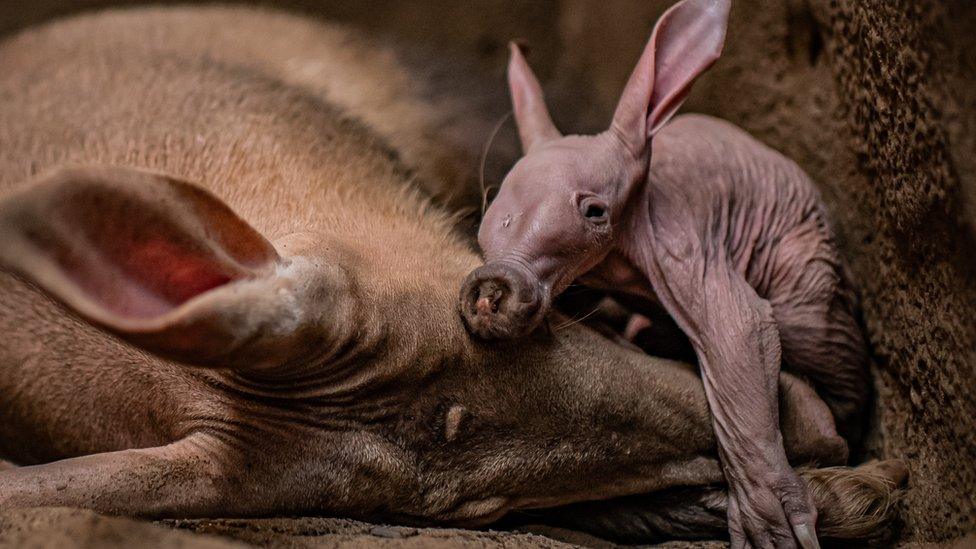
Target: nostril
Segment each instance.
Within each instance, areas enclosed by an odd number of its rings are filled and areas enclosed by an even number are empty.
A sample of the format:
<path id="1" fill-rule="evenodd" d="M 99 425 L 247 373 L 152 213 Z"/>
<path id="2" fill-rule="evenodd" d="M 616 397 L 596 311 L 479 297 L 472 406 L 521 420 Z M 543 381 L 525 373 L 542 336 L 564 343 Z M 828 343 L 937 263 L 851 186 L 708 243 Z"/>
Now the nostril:
<path id="1" fill-rule="evenodd" d="M 477 314 L 484 316 L 498 312 L 497 311 L 497 301 L 488 297 L 482 296 L 477 300 L 476 307 Z"/>
<path id="2" fill-rule="evenodd" d="M 492 262 L 484 265 L 471 272 L 462 285 L 459 297 L 459 309 L 469 329 L 476 335 L 485 339 L 495 339 L 516 337 L 534 329 L 544 312 L 540 281 L 525 269 L 499 262 Z"/>
<path id="3" fill-rule="evenodd" d="M 495 314 L 498 312 L 500 304 L 508 291 L 507 285 L 496 279 L 490 279 L 484 281 L 475 288 L 475 313 L 480 316 L 487 316 Z"/>

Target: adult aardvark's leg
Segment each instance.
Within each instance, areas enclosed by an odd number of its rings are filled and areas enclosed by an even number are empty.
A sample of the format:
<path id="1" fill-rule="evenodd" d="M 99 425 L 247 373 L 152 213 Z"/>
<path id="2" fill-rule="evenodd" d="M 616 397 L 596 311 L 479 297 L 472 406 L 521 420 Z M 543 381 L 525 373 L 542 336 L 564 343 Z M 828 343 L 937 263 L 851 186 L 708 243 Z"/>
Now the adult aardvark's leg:
<path id="1" fill-rule="evenodd" d="M 165 446 L 90 455 L 41 465 L 16 468 L 0 471 L 0 509 L 16 507 L 61 506 L 84 507 L 105 513 L 160 517 L 165 516 L 195 516 L 220 514 L 230 495 L 238 491 L 236 477 L 228 476 L 218 457 L 219 443 L 205 435 L 198 434 Z"/>
<path id="2" fill-rule="evenodd" d="M 604 538 L 623 543 L 643 544 L 663 542 L 676 539 L 712 539 L 724 537 L 727 532 L 728 493 L 722 486 L 706 487 L 683 487 L 652 494 L 627 497 L 608 501 L 580 503 L 548 511 L 534 512 L 531 519 L 585 531 Z M 869 540 L 885 536 L 884 526 L 892 510 L 898 488 L 908 475 L 905 464 L 896 460 L 869 463 L 855 468 L 833 467 L 818 469 L 799 469 L 799 474 L 810 487 L 818 510 L 817 533 L 821 538 L 837 540 Z"/>

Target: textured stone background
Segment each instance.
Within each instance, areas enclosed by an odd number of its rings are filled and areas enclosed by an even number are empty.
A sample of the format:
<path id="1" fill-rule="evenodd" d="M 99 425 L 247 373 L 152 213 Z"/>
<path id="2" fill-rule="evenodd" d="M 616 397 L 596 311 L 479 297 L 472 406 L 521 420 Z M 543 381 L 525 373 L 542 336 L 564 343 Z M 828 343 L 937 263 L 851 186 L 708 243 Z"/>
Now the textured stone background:
<path id="1" fill-rule="evenodd" d="M 971 0 L 735 0 L 726 55 L 695 89 L 686 109 L 726 117 L 799 162 L 819 183 L 834 218 L 840 241 L 862 295 L 865 321 L 876 360 L 877 401 L 868 453 L 909 460 L 913 484 L 901 508 L 905 540 L 938 542 L 956 539 L 960 547 L 975 539 L 959 539 L 976 529 L 976 249 L 976 8 Z M 382 2 L 287 0 L 275 4 L 341 20 L 432 48 L 463 52 L 478 58 L 483 69 L 501 75 L 508 38 L 526 38 L 532 46 L 530 61 L 536 66 L 553 101 L 554 116 L 565 131 L 585 131 L 602 127 L 656 17 L 670 4 L 670 0 L 511 0 Z M 0 0 L 0 33 L 80 9 L 121 3 L 103 0 L 77 0 L 72 2 Z M 485 544 L 536 543 L 528 538 L 486 538 Z M 375 542 L 416 543 L 371 535 Z"/>

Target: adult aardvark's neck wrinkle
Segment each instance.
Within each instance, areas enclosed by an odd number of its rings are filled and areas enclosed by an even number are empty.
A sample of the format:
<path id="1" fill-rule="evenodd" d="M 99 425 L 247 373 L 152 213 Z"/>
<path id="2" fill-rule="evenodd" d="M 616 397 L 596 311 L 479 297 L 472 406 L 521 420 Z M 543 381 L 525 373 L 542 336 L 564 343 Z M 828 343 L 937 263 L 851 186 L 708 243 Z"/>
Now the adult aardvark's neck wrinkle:
<path id="1" fill-rule="evenodd" d="M 275 360 L 262 367 L 245 370 L 247 377 L 254 380 L 273 380 L 277 382 L 302 383 L 309 380 L 321 379 L 331 371 L 340 370 L 346 362 L 353 360 L 365 339 L 357 328 L 363 321 L 361 308 L 357 306 L 353 280 L 343 268 L 320 257 L 301 255 L 288 257 L 278 268 L 278 285 L 268 288 L 260 288 L 266 300 L 253 306 L 274 310 L 274 315 L 264 315 L 275 320 L 256 326 L 254 337 L 240 343 L 243 349 L 257 341 L 266 341 L 275 350 L 271 354 Z M 237 317 L 243 321 L 248 318 L 249 312 L 245 310 Z"/>

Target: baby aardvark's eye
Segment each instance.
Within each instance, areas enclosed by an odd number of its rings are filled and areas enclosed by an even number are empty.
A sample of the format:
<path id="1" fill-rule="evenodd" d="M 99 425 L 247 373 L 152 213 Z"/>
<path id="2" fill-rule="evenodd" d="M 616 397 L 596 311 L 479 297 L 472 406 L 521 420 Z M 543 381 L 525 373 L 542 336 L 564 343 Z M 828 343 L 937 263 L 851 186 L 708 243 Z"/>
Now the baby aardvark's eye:
<path id="1" fill-rule="evenodd" d="M 582 215 L 590 222 L 596 224 L 604 224 L 608 219 L 608 208 L 607 204 L 598 198 L 591 196 L 582 199 L 579 203 L 579 208 Z"/>

